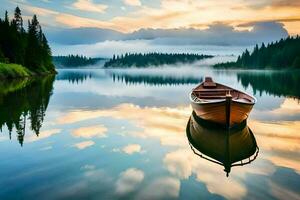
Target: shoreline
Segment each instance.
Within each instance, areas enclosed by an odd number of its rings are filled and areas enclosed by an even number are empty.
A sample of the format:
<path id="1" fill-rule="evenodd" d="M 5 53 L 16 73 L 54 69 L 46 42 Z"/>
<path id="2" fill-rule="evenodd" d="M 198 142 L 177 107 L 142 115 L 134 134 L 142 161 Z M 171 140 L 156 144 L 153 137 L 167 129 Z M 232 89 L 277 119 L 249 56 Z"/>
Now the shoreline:
<path id="1" fill-rule="evenodd" d="M 0 80 L 7 80 L 18 79 L 34 77 L 39 76 L 54 75 L 58 73 L 56 70 L 52 71 L 42 71 L 40 72 L 32 71 L 25 67 L 21 65 L 13 63 L 0 63 Z"/>

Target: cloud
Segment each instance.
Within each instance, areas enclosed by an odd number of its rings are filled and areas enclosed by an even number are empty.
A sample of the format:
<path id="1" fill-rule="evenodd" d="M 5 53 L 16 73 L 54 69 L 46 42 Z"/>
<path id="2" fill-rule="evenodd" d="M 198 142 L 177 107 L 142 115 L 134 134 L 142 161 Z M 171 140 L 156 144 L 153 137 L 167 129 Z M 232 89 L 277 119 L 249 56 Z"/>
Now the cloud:
<path id="1" fill-rule="evenodd" d="M 285 167 L 293 169 L 300 175 L 300 165 L 299 161 L 300 151 L 300 136 L 299 138 L 300 122 L 298 121 L 291 121 L 267 122 L 263 122 L 252 120 L 248 122 L 250 127 L 251 127 L 257 138 L 259 147 L 266 153 L 264 154 L 270 154 L 265 158 L 277 166 Z M 291 104 L 288 104 L 287 107 L 288 109 Z"/>
<path id="2" fill-rule="evenodd" d="M 137 196 L 137 199 L 145 199 L 143 200 L 152 199 L 168 199 L 179 198 L 180 182 L 178 179 L 171 177 L 160 177 L 162 178 L 158 178 L 152 182 L 147 186 L 141 190 L 140 191 Z"/>
<path id="3" fill-rule="evenodd" d="M 135 6 L 141 6 L 142 5 L 140 1 L 141 0 L 123 0 L 123 1 L 126 5 Z"/>
<path id="4" fill-rule="evenodd" d="M 79 110 L 70 112 L 58 119 L 58 124 L 65 124 L 74 123 L 86 120 L 94 119 L 100 117 L 112 117 L 116 119 L 124 119 L 130 121 L 138 127 L 142 129 L 142 131 L 136 131 L 128 133 L 132 136 L 144 138 L 155 138 L 160 140 L 161 144 L 165 145 L 176 146 L 186 146 L 185 135 L 184 136 L 186 124 L 191 112 L 190 107 L 168 108 L 169 107 L 155 108 L 157 107 L 149 108 L 142 108 L 138 106 L 131 104 L 122 104 L 111 109 L 103 110 L 85 111 Z"/>
<path id="5" fill-rule="evenodd" d="M 137 144 L 131 144 L 126 146 L 122 149 L 123 151 L 124 152 L 128 154 L 139 153 L 141 150 L 141 146 Z"/>
<path id="6" fill-rule="evenodd" d="M 188 179 L 192 174 L 193 162 L 195 159 L 195 155 L 191 153 L 190 149 L 186 149 L 188 150 L 180 150 L 173 152 L 167 153 L 164 158 L 163 161 L 164 165 L 167 167 L 168 171 L 180 178 L 183 179 Z"/>
<path id="7" fill-rule="evenodd" d="M 279 115 L 295 115 L 300 113 L 300 105 L 298 101 L 299 100 L 294 99 L 286 98 L 282 104 L 281 104 L 279 108 L 276 109 L 271 111 L 272 114 Z"/>
<path id="8" fill-rule="evenodd" d="M 95 142 L 90 140 L 88 141 L 86 141 L 74 144 L 73 146 L 81 150 L 91 146 L 95 144 Z"/>
<path id="9" fill-rule="evenodd" d="M 229 199 L 239 199 L 245 196 L 247 191 L 244 185 L 238 181 L 234 176 L 228 179 L 220 166 L 200 158 L 196 155 L 188 148 L 184 149 L 179 149 L 175 151 L 166 154 L 164 158 L 164 164 L 169 172 L 181 179 L 188 179 L 192 174 L 192 173 L 196 174 L 196 179 L 200 182 L 202 182 L 206 185 L 208 192 L 221 195 Z M 241 177 L 245 172 L 241 171 L 239 174 Z"/>
<path id="10" fill-rule="evenodd" d="M 56 23 L 63 25 L 65 25 L 71 27 L 102 27 L 107 28 L 112 26 L 112 24 L 110 22 L 93 19 L 84 17 L 81 17 L 69 14 L 61 13 L 60 13 L 56 15 L 55 18 Z"/>
<path id="11" fill-rule="evenodd" d="M 29 8 L 31 14 L 35 13 L 41 16 L 55 16 L 41 19 L 43 24 L 46 24 L 51 27 L 55 26 L 84 27 L 90 27 L 107 28 L 128 33 L 134 31 L 144 28 L 150 28 L 157 29 L 166 28 L 170 29 L 179 28 L 206 28 L 211 25 L 220 22 L 235 27 L 240 24 L 252 22 L 264 22 L 268 21 L 283 22 L 288 31 L 293 34 L 300 33 L 299 25 L 300 11 L 299 1 L 278 0 L 272 1 L 267 0 L 263 1 L 250 1 L 238 0 L 233 3 L 232 1 L 220 1 L 214 0 L 210 1 L 170 0 L 163 0 L 158 2 L 153 6 L 146 3 L 142 5 L 141 0 L 123 0 L 124 4 L 132 6 L 139 6 L 139 8 L 125 11 L 121 8 L 118 14 L 116 11 L 109 17 L 101 15 L 107 10 L 108 5 L 96 3 L 92 0 L 77 0 L 73 3 L 71 8 L 88 12 L 95 12 L 96 17 L 90 18 L 80 13 L 76 13 L 77 16 L 61 11 L 59 12 L 45 8 L 30 6 L 28 2 L 23 2 L 22 6 Z M 290 20 L 294 21 L 292 26 Z M 222 12 L 222 18 L 219 17 Z"/>
<path id="12" fill-rule="evenodd" d="M 39 150 L 44 151 L 49 150 L 53 148 L 52 146 L 47 146 L 42 148 Z"/>
<path id="13" fill-rule="evenodd" d="M 299 193 L 292 191 L 286 188 L 271 182 L 269 182 L 269 185 L 272 195 L 278 199 L 291 199 L 298 200 L 300 199 L 299 194 Z"/>
<path id="14" fill-rule="evenodd" d="M 96 166 L 94 165 L 87 165 L 89 164 L 83 166 L 79 169 L 87 171 L 91 170 L 95 170 L 96 168 Z"/>
<path id="15" fill-rule="evenodd" d="M 23 8 L 28 12 L 30 12 L 36 14 L 38 16 L 48 16 L 55 15 L 59 14 L 59 12 L 49 9 L 39 7 L 24 5 L 22 5 L 22 9 Z"/>
<path id="16" fill-rule="evenodd" d="M 52 130 L 49 130 L 41 131 L 39 135 L 40 136 L 32 135 L 27 138 L 25 138 L 25 142 L 29 142 L 27 143 L 33 142 L 44 139 L 59 133 L 61 132 L 61 129 L 50 129 Z"/>
<path id="17" fill-rule="evenodd" d="M 92 1 L 94 0 L 78 0 L 72 4 L 73 8 L 84 11 L 95 12 L 104 13 L 108 6 L 103 4 L 97 4 Z"/>
<path id="18" fill-rule="evenodd" d="M 203 30 L 190 28 L 170 29 L 143 29 L 130 33 L 123 33 L 107 29 L 88 28 L 68 29 L 50 32 L 48 33 L 49 39 L 52 42 L 64 44 L 88 44 L 107 41 L 108 40 L 148 40 L 151 44 L 162 45 L 252 45 L 263 42 L 267 43 L 276 40 L 289 36 L 281 23 L 275 22 L 257 22 L 253 23 L 242 24 L 237 27 L 242 28 L 247 27 L 247 30 L 237 30 L 232 26 L 220 23 L 210 25 L 207 29 Z M 65 20 L 70 25 L 76 27 L 77 23 L 82 24 L 88 21 L 80 19 L 79 20 L 63 19 L 59 20 L 62 24 Z M 90 37 L 81 38 L 81 35 L 86 35 Z M 109 26 L 107 23 L 105 26 Z"/>
<path id="19" fill-rule="evenodd" d="M 134 168 L 130 168 L 120 174 L 119 178 L 116 183 L 116 193 L 120 195 L 121 195 L 134 191 L 144 179 L 144 172 L 138 169 Z"/>
<path id="20" fill-rule="evenodd" d="M 96 137 L 106 137 L 107 128 L 105 126 L 101 125 L 95 125 L 97 126 L 93 126 L 83 127 L 79 128 L 72 131 L 72 135 L 75 137 L 89 138 Z"/>

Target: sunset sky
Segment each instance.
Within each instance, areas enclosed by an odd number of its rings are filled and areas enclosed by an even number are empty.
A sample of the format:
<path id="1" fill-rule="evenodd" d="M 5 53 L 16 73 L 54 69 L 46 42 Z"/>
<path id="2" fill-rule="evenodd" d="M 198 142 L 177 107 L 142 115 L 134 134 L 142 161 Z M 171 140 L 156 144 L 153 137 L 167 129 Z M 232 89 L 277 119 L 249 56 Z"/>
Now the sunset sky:
<path id="1" fill-rule="evenodd" d="M 144 0 L 112 0 L 108 1 L 102 0 L 8 0 L 1 0 L 1 6 L 0 10 L 3 16 L 6 9 L 11 14 L 14 9 L 17 5 L 21 8 L 24 20 L 28 19 L 35 13 L 44 27 L 51 28 L 68 28 L 91 27 L 106 28 L 124 32 L 131 32 L 143 28 L 161 28 L 165 29 L 174 28 L 190 28 L 205 29 L 209 26 L 215 24 L 223 24 L 232 26 L 237 30 L 251 30 L 253 24 L 259 22 L 281 22 L 290 35 L 300 34 L 300 0 L 257 0 L 253 1 L 239 0 L 155 0 L 148 1 Z"/>

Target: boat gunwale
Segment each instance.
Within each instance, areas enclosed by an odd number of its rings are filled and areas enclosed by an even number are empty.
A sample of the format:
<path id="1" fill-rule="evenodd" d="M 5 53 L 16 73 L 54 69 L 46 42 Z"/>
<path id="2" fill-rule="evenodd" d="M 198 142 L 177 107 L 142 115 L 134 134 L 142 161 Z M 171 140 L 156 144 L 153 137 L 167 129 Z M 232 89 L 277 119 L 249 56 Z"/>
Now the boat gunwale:
<path id="1" fill-rule="evenodd" d="M 254 105 L 257 101 L 256 97 L 255 97 L 252 95 L 246 92 L 244 92 L 238 89 L 232 88 L 231 87 L 215 82 L 218 84 L 224 86 L 241 93 L 245 94 L 249 96 L 254 100 L 250 102 L 243 102 L 233 99 L 230 100 L 234 102 L 237 103 L 250 105 Z M 194 88 L 192 90 L 189 94 L 190 101 L 193 103 L 198 104 L 212 104 L 217 103 L 226 102 L 226 101 L 225 97 L 224 99 L 209 101 L 201 102 L 197 102 L 192 99 L 192 94 L 197 87 L 204 83 L 205 82 L 202 82 Z M 195 97 L 199 99 L 201 98 Z"/>

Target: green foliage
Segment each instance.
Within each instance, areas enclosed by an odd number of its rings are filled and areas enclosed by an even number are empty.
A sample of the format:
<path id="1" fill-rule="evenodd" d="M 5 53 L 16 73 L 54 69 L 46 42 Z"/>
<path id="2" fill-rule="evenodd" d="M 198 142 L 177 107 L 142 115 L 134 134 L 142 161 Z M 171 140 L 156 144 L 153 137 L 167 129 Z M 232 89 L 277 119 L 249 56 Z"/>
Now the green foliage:
<path id="1" fill-rule="evenodd" d="M 16 6 L 14 17 L 10 22 L 7 11 L 5 12 L 5 16 L 4 20 L 0 19 L 0 62 L 5 63 L 14 63 L 22 65 L 34 72 L 44 72 L 46 71 L 51 72 L 55 72 L 54 66 L 51 59 L 51 51 L 45 36 L 44 35 L 35 14 L 30 22 L 29 20 L 28 31 L 26 32 L 23 27 L 23 21 L 20 8 Z"/>
<path id="2" fill-rule="evenodd" d="M 101 60 L 103 60 L 103 58 L 92 58 L 81 55 L 69 55 L 67 56 L 53 56 L 52 59 L 54 63 L 56 66 L 67 67 L 78 67 L 90 65 L 94 65 L 95 64 Z"/>
<path id="3" fill-rule="evenodd" d="M 6 58 L 5 57 L 0 48 L 0 63 L 8 63 L 8 59 Z"/>
<path id="4" fill-rule="evenodd" d="M 293 63 L 293 67 L 296 68 L 300 69 L 300 56 L 296 58 Z"/>
<path id="5" fill-rule="evenodd" d="M 0 79 L 7 78 L 11 78 L 26 77 L 32 75 L 32 72 L 26 68 L 20 65 L 16 64 L 12 64 L 0 63 Z"/>
<path id="6" fill-rule="evenodd" d="M 237 61 L 235 62 L 222 63 L 214 65 L 214 67 L 219 68 L 228 68 L 232 67 L 237 68 L 247 68 L 264 69 L 269 68 L 282 69 L 294 67 L 300 69 L 299 59 L 300 57 L 300 36 L 294 37 L 289 37 L 285 39 L 281 39 L 281 40 L 274 43 L 271 43 L 266 46 L 263 42 L 260 48 L 256 45 L 251 54 L 247 49 L 242 55 L 238 57 Z"/>
<path id="7" fill-rule="evenodd" d="M 24 78 L 20 79 L 11 79 L 10 81 L 4 80 L 0 80 L 0 96 L 6 95 L 8 93 L 13 92 L 17 90 L 19 90 L 27 86 L 31 82 L 29 78 Z"/>
<path id="8" fill-rule="evenodd" d="M 188 63 L 195 62 L 195 61 L 207 58 L 211 58 L 213 56 L 207 55 L 191 54 L 181 53 L 183 54 L 176 53 L 172 54 L 162 53 L 151 53 L 143 54 L 139 53 L 139 54 L 135 53 L 131 54 L 127 53 L 125 55 L 117 56 L 113 55 L 113 58 L 106 62 L 104 66 L 105 67 L 145 67 L 163 65 L 167 64 L 184 63 Z"/>

